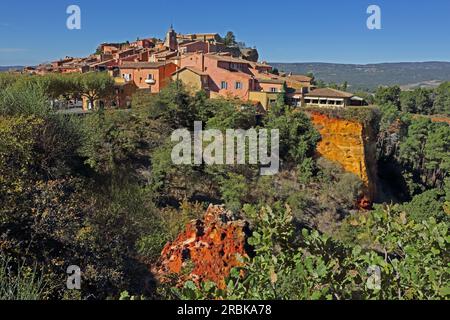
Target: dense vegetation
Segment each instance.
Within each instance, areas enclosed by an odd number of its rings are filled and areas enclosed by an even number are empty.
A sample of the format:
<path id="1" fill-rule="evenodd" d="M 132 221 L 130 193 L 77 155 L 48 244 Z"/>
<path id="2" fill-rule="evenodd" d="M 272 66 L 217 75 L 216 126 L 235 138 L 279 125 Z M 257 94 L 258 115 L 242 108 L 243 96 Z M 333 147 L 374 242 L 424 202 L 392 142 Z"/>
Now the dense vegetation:
<path id="1" fill-rule="evenodd" d="M 373 211 L 362 212 L 355 206 L 363 184 L 357 177 L 325 159 L 315 157 L 315 149 L 320 137 L 306 114 L 280 103 L 263 117 L 257 115 L 252 105 L 233 100 L 209 100 L 202 91 L 192 97 L 179 83 L 174 83 L 155 96 L 140 93 L 133 98 L 133 110 L 100 110 L 83 117 L 63 115 L 53 111 L 49 101 L 68 93 L 60 90 L 63 83 L 69 83 L 72 95 L 91 95 L 110 86 L 108 78 L 101 74 L 88 76 L 52 77 L 21 77 L 0 74 L 0 295 L 0 299 L 118 299 L 122 293 L 154 299 L 174 298 L 303 299 L 342 299 L 357 298 L 416 299 L 449 298 L 449 254 L 448 216 L 450 212 L 449 150 L 450 138 L 448 124 L 439 124 L 402 112 L 401 105 L 380 93 L 375 99 L 382 100 L 379 140 L 379 164 L 391 163 L 389 174 L 402 179 L 385 197 L 395 203 L 376 205 Z M 181 290 L 160 285 L 154 281 L 149 267 L 157 260 L 165 243 L 174 239 L 190 219 L 199 217 L 210 203 L 221 203 L 250 222 L 253 236 L 248 240 L 256 255 L 240 270 L 233 270 L 226 290 L 220 290 L 210 283 L 205 283 L 199 288 L 189 282 Z M 276 128 L 280 130 L 281 172 L 274 176 L 260 176 L 257 166 L 233 165 L 213 166 L 195 165 L 175 166 L 171 160 L 171 132 L 182 127 L 193 129 L 193 121 L 203 121 L 205 128 Z M 66 290 L 66 268 L 77 264 L 83 271 L 83 286 L 80 292 Z"/>

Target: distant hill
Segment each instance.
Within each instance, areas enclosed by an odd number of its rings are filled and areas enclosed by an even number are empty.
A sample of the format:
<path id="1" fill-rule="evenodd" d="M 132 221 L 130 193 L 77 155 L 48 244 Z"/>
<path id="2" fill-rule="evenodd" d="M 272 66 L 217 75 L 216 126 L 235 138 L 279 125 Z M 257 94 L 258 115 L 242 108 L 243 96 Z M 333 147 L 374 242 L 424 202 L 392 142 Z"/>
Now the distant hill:
<path id="1" fill-rule="evenodd" d="M 426 62 L 414 63 L 406 62 L 404 63 L 387 63 L 362 65 L 356 64 L 311 63 L 271 63 L 271 65 L 281 71 L 302 74 L 312 72 L 316 78 L 328 82 L 340 83 L 348 81 L 350 90 L 367 89 L 371 90 L 381 85 L 399 85 L 406 89 L 418 87 L 435 87 L 445 81 L 450 81 L 450 62 Z"/>
<path id="2" fill-rule="evenodd" d="M 23 69 L 23 66 L 0 66 L 0 72 L 3 72 L 11 70 L 19 70 Z"/>

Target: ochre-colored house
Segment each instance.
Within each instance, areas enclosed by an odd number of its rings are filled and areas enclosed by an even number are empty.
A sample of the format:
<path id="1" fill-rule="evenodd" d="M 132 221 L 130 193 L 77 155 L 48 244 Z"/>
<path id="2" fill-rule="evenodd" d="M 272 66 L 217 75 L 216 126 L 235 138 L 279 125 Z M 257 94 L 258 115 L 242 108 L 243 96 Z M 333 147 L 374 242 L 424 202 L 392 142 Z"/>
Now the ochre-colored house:
<path id="1" fill-rule="evenodd" d="M 153 93 L 157 93 L 168 84 L 173 73 L 177 70 L 177 66 L 173 63 L 169 62 L 124 62 L 119 66 L 121 77 L 127 82 L 132 82 L 140 89 L 147 89 Z"/>
<path id="2" fill-rule="evenodd" d="M 203 84 L 202 89 L 209 91 L 211 97 L 221 96 L 226 97 L 230 96 L 239 98 L 247 101 L 249 97 L 249 92 L 255 90 L 255 79 L 253 75 L 250 71 L 250 63 L 245 60 L 239 59 L 224 55 L 214 54 L 195 53 L 182 56 L 180 64 L 182 69 L 186 67 L 194 68 L 198 71 L 208 75 L 208 85 Z"/>
<path id="3" fill-rule="evenodd" d="M 207 73 L 200 70 L 195 67 L 185 67 L 176 71 L 172 76 L 173 81 L 181 81 L 192 94 L 201 90 L 209 91 L 208 84 L 209 86 L 209 77 Z"/>

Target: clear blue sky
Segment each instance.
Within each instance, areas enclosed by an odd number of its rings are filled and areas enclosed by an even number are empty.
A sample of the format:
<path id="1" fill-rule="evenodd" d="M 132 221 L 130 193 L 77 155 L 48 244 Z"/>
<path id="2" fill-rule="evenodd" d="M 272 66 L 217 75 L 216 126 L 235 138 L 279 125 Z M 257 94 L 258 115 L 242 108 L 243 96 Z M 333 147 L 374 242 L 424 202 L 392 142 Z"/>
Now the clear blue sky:
<path id="1" fill-rule="evenodd" d="M 68 0 L 1 0 L 0 5 L 0 65 L 21 65 L 53 60 L 65 56 L 84 56 L 94 52 L 99 43 L 130 40 L 154 36 L 162 38 L 172 22 L 180 33 L 213 32 L 224 34 L 229 30 L 234 31 L 238 39 L 258 48 L 262 59 L 273 62 L 317 62 L 362 63 L 412 61 L 450 61 L 450 0 L 444 0 L 314 0 L 290 0 L 280 1 L 230 0 L 226 1 L 184 0 Z M 72 32 L 66 28 L 66 7 L 71 4 L 80 5 L 82 12 L 82 30 Z M 366 9 L 371 4 L 379 5 L 382 10 L 382 30 L 369 31 L 366 26 Z"/>

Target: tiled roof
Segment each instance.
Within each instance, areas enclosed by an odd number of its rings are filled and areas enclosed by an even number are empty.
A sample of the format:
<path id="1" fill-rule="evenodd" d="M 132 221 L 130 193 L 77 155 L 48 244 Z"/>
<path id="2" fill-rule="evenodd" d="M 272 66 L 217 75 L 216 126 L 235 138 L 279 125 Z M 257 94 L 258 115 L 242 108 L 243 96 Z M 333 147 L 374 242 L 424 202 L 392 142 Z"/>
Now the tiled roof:
<path id="1" fill-rule="evenodd" d="M 204 41 L 200 40 L 196 40 L 192 41 L 187 41 L 179 44 L 179 47 L 181 47 L 193 44 L 200 43 L 204 43 Z"/>
<path id="2" fill-rule="evenodd" d="M 166 62 L 123 62 L 122 65 L 120 65 L 121 68 L 128 69 L 154 69 L 158 68 L 167 64 Z"/>
<path id="3" fill-rule="evenodd" d="M 186 66 L 188 67 L 184 67 L 180 69 L 173 73 L 174 74 L 179 73 L 185 70 L 188 70 L 193 72 L 199 75 L 206 76 L 208 76 L 208 73 L 201 71 L 201 70 L 194 67 Z"/>
<path id="4" fill-rule="evenodd" d="M 280 84 L 284 84 L 285 82 L 285 81 L 281 79 L 267 78 L 257 78 L 258 82 L 263 83 Z"/>
<path id="5" fill-rule="evenodd" d="M 313 97 L 317 97 L 336 98 L 350 98 L 354 96 L 354 94 L 334 89 L 328 88 L 320 88 L 314 90 L 304 96 Z"/>
<path id="6" fill-rule="evenodd" d="M 290 75 L 286 77 L 288 78 L 296 81 L 305 82 L 309 82 L 313 79 L 312 78 L 304 75 L 296 74 L 298 75 Z"/>
<path id="7" fill-rule="evenodd" d="M 207 54 L 206 56 L 219 61 L 235 63 L 246 64 L 251 65 L 251 62 L 247 60 L 236 58 L 229 56 L 213 54 Z"/>
<path id="8" fill-rule="evenodd" d="M 271 68 L 273 67 L 269 65 L 264 63 L 255 62 L 251 62 L 249 63 L 253 66 L 252 67 L 256 68 L 254 67 L 260 67 Z"/>

